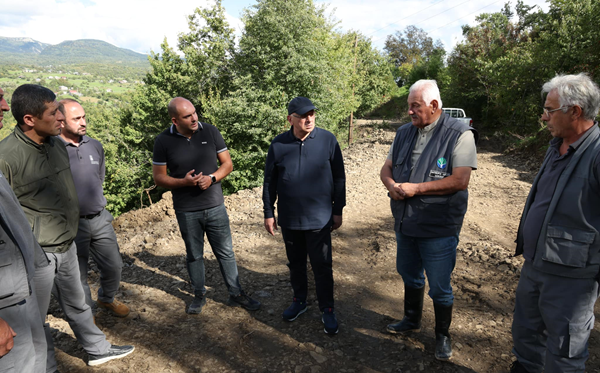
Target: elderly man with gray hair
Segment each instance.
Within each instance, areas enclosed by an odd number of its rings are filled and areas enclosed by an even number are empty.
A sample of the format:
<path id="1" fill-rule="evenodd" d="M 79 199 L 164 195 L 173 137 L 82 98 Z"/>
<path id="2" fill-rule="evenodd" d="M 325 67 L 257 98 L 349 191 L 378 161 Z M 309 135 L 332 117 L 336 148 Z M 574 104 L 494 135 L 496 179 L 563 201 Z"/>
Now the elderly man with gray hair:
<path id="1" fill-rule="evenodd" d="M 598 276 L 600 269 L 600 140 L 600 130 L 595 119 L 600 107 L 600 89 L 586 74 L 573 75 L 559 75 L 543 85 L 542 91 L 545 101 L 541 118 L 553 136 L 540 170 L 534 181 L 525 205 L 517 235 L 516 255 L 523 255 L 525 259 L 516 293 L 516 300 L 512 330 L 514 348 L 513 352 L 517 359 L 511 367 L 511 372 L 584 372 L 588 353 L 588 339 L 594 324 L 594 305 L 598 297 Z"/>
<path id="2" fill-rule="evenodd" d="M 397 242 L 397 270 L 402 277 L 405 291 L 404 304 L 404 317 L 401 321 L 386 326 L 389 333 L 420 332 L 426 271 L 435 312 L 435 330 L 436 340 L 435 357 L 440 360 L 449 360 L 452 354 L 449 330 L 452 318 L 453 295 L 450 281 L 456 260 L 456 250 L 468 199 L 467 189 L 471 171 L 477 168 L 476 149 L 477 131 L 442 112 L 442 103 L 437 85 L 434 80 L 420 80 L 411 86 L 408 98 L 409 113 L 412 122 L 399 127 L 387 158 L 381 170 L 381 179 L 389 192 Z"/>

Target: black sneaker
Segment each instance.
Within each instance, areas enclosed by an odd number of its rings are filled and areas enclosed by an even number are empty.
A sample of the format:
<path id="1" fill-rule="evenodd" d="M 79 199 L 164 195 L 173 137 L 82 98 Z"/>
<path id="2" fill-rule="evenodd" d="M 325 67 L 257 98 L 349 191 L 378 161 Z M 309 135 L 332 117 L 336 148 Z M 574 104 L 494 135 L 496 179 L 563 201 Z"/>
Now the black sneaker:
<path id="1" fill-rule="evenodd" d="M 339 328 L 338 324 L 333 308 L 326 308 L 323 313 L 322 317 L 322 321 L 324 325 L 324 332 L 327 334 L 336 334 L 339 332 Z"/>
<path id="2" fill-rule="evenodd" d="M 293 298 L 292 304 L 283 312 L 282 317 L 285 320 L 291 322 L 298 318 L 298 316 L 307 311 L 307 305 L 305 301 L 298 300 L 297 298 Z"/>
<path id="3" fill-rule="evenodd" d="M 186 312 L 189 314 L 200 314 L 205 304 L 206 306 L 206 298 L 204 297 L 202 298 L 194 298 L 194 299 L 190 305 Z"/>
<path id="4" fill-rule="evenodd" d="M 111 345 L 107 353 L 100 355 L 88 355 L 88 365 L 91 366 L 99 365 L 107 362 L 111 360 L 118 359 L 122 358 L 128 355 L 134 351 L 135 347 L 130 345 L 121 346 Z"/>
<path id="5" fill-rule="evenodd" d="M 239 307 L 241 306 L 247 310 L 254 311 L 259 309 L 262 304 L 258 301 L 254 300 L 247 295 L 242 291 L 238 296 L 234 296 L 230 295 L 229 297 L 228 304 L 231 306 Z"/>
<path id="6" fill-rule="evenodd" d="M 512 373 L 530 373 L 516 360 L 511 364 L 510 371 Z"/>

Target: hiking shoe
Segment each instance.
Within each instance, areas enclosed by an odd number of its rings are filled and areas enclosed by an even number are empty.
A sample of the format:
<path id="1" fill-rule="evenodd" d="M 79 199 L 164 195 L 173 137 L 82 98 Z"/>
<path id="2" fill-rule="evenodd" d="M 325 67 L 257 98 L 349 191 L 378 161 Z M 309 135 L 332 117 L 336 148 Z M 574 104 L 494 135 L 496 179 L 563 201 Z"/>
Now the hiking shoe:
<path id="1" fill-rule="evenodd" d="M 106 303 L 98 300 L 97 303 L 98 307 L 108 310 L 109 312 L 115 316 L 120 317 L 125 317 L 129 315 L 130 311 L 130 309 L 124 304 L 115 299 L 110 303 Z"/>
<path id="2" fill-rule="evenodd" d="M 88 365 L 91 366 L 99 365 L 107 362 L 111 360 L 123 358 L 134 351 L 135 347 L 130 345 L 120 346 L 115 345 L 111 345 L 107 353 L 100 355 L 88 355 Z"/>
<path id="3" fill-rule="evenodd" d="M 283 312 L 282 317 L 285 320 L 291 322 L 298 318 L 298 316 L 307 311 L 307 305 L 305 301 L 301 301 L 294 297 L 292 304 Z"/>
<path id="4" fill-rule="evenodd" d="M 205 304 L 206 306 L 206 299 L 207 298 L 204 297 L 200 298 L 194 298 L 194 299 L 190 305 L 187 310 L 187 314 L 200 314 Z"/>
<path id="5" fill-rule="evenodd" d="M 329 334 L 333 335 L 338 333 L 339 332 L 339 328 L 338 324 L 333 308 L 326 308 L 323 313 L 322 317 L 322 321 L 324 325 L 324 333 Z"/>
<path id="6" fill-rule="evenodd" d="M 252 311 L 258 310 L 262 304 L 258 301 L 254 300 L 247 295 L 242 291 L 238 296 L 234 296 L 230 295 L 229 298 L 228 303 L 230 306 L 239 307 L 241 306 L 247 310 Z"/>

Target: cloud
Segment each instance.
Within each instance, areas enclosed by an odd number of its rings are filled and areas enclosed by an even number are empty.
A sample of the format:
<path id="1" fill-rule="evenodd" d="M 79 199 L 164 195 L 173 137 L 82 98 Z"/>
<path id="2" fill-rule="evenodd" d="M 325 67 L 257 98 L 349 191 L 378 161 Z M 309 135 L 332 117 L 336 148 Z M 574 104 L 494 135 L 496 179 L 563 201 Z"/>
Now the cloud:
<path id="1" fill-rule="evenodd" d="M 334 15 L 340 22 L 340 27 L 344 30 L 359 30 L 365 35 L 371 37 L 374 45 L 382 50 L 387 35 L 403 30 L 410 25 L 414 25 L 424 30 L 435 40 L 440 39 L 448 52 L 458 41 L 462 40 L 462 31 L 461 26 L 467 24 L 474 25 L 476 16 L 482 13 L 499 12 L 503 7 L 506 0 L 487 0 L 474 2 L 469 0 L 460 0 L 444 1 L 440 0 L 426 1 L 408 0 L 400 1 L 378 0 L 330 0 L 328 1 L 317 1 L 317 3 L 327 5 L 329 11 L 335 10 Z M 525 5 L 539 5 L 545 10 L 549 9 L 544 0 L 524 0 Z"/>
<path id="2" fill-rule="evenodd" d="M 166 36 L 171 47 L 177 45 L 177 34 L 188 31 L 187 18 L 198 7 L 211 7 L 215 0 L 29 0 L 25 1 L 5 1 L 0 16 L 0 36 L 15 37 L 29 37 L 45 43 L 57 44 L 65 40 L 84 39 L 100 39 L 120 47 L 147 54 L 151 50 L 160 51 L 160 45 Z M 441 39 L 448 51 L 462 39 L 461 25 L 468 24 L 474 25 L 476 16 L 484 12 L 497 12 L 504 6 L 505 0 L 485 0 L 481 1 L 461 0 L 433 0 L 429 1 L 413 0 L 390 1 L 386 0 L 316 0 L 317 4 L 326 5 L 329 12 L 334 11 L 335 18 L 340 21 L 339 28 L 344 31 L 358 30 L 372 39 L 374 46 L 382 50 L 387 35 L 404 29 L 409 25 L 414 25 L 425 30 L 434 40 Z M 223 0 L 227 20 L 239 38 L 244 27 L 240 19 L 242 9 L 257 3 L 252 0 Z M 546 11 L 548 7 L 543 0 L 524 0 L 526 5 L 539 5 Z"/>
<path id="3" fill-rule="evenodd" d="M 142 53 L 147 53 L 151 50 L 158 51 L 164 38 L 167 37 L 171 46 L 177 43 L 177 34 L 188 30 L 187 15 L 192 14 L 197 7 L 213 5 L 209 0 L 170 0 L 166 2 L 157 0 L 116 0 L 88 1 L 84 3 L 78 0 L 31 0 L 26 2 L 11 2 L 3 6 L 0 22 L 0 35 L 10 37 L 29 37 L 45 43 L 57 44 L 65 40 L 86 39 L 100 39 L 115 45 Z"/>

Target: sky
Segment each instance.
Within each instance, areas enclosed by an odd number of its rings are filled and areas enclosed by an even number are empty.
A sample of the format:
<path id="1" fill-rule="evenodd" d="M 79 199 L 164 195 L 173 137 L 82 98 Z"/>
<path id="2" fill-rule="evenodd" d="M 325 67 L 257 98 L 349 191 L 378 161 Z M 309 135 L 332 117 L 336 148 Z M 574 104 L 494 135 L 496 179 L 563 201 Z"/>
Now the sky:
<path id="1" fill-rule="evenodd" d="M 187 31 L 187 17 L 198 7 L 212 7 L 212 0 L 76 0 L 0 0 L 0 37 L 28 37 L 44 43 L 57 44 L 65 40 L 88 39 L 99 39 L 119 47 L 133 50 L 140 53 L 161 52 L 160 45 L 166 37 L 170 46 L 176 47 L 177 35 Z M 342 31 L 356 30 L 371 38 L 374 46 L 382 51 L 387 35 L 403 30 L 411 24 L 424 30 L 435 40 L 441 39 L 448 53 L 462 38 L 462 24 L 475 25 L 475 17 L 482 13 L 492 13 L 502 10 L 506 0 L 329 0 L 314 0 L 318 4 L 324 4 L 339 22 L 338 28 Z M 228 22 L 236 31 L 239 36 L 243 27 L 241 20 L 243 9 L 256 4 L 256 0 L 222 0 Z M 526 5 L 537 5 L 546 12 L 549 8 L 545 0 L 523 0 Z"/>

